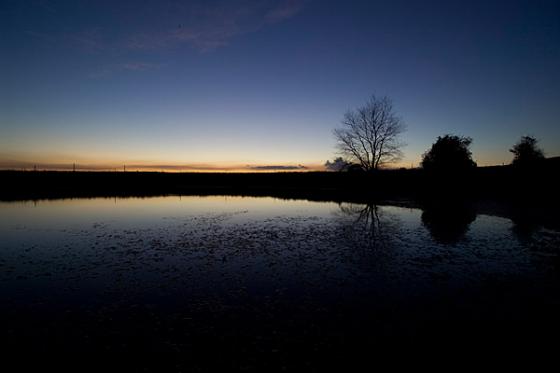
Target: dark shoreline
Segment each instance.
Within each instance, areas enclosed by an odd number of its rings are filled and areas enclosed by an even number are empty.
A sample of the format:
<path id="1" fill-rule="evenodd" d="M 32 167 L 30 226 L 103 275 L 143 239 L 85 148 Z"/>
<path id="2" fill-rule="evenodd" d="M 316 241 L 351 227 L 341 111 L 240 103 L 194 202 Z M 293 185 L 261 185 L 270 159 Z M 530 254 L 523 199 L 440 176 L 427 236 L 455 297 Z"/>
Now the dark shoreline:
<path id="1" fill-rule="evenodd" d="M 0 171 L 0 201 L 78 197 L 121 196 L 186 195 L 204 195 L 227 194 L 259 196 L 271 195 L 288 198 L 326 200 L 368 200 L 382 198 L 428 199 L 446 197 L 529 200 L 558 199 L 557 192 L 560 188 L 556 177 L 560 172 L 560 158 L 553 158 L 542 167 L 522 170 L 509 166 L 480 167 L 468 174 L 458 172 L 451 174 L 431 174 L 420 169 L 381 170 L 373 173 L 351 172 L 286 172 L 264 173 L 174 173 L 152 172 L 40 171 L 20 171 L 6 170 Z"/>
<path id="2" fill-rule="evenodd" d="M 367 201 L 379 199 L 405 199 L 419 200 L 449 198 L 522 201 L 557 203 L 560 186 L 556 177 L 560 172 L 560 158 L 551 158 L 541 167 L 521 170 L 510 166 L 480 167 L 468 173 L 436 174 L 417 169 L 380 170 L 373 173 L 353 172 L 286 172 L 264 173 L 174 173 L 152 172 L 31 171 L 0 170 L 0 201 L 49 199 L 56 198 L 174 195 L 227 195 L 272 196 L 283 198 L 305 199 L 323 201 Z"/>
<path id="3" fill-rule="evenodd" d="M 289 200 L 295 199 L 322 202 L 373 204 L 383 204 L 440 211 L 442 215 L 453 213 L 455 209 L 467 206 L 476 214 L 493 215 L 553 229 L 560 230 L 560 220 L 557 213 L 560 208 L 560 199 L 557 192 L 560 188 L 556 179 L 560 163 L 554 160 L 543 168 L 528 170 L 518 170 L 509 166 L 481 167 L 469 175 L 432 175 L 418 169 L 385 170 L 371 174 L 357 173 L 307 172 L 255 173 L 169 173 L 147 172 L 79 172 L 57 171 L 0 171 L 0 201 L 7 202 L 79 198 L 113 198 L 171 196 L 210 196 L 223 195 L 249 197 L 271 197 Z"/>

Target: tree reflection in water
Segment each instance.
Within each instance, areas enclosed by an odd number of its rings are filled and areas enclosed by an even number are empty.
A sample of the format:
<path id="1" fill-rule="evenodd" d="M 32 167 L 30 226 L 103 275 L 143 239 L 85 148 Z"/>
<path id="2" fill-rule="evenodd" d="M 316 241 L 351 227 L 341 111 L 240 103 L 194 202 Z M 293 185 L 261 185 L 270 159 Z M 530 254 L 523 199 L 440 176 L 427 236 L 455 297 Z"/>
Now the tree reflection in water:
<path id="1" fill-rule="evenodd" d="M 390 216 L 378 205 L 370 202 L 365 204 L 347 203 L 339 203 L 340 215 L 344 224 L 343 229 L 348 239 L 356 246 L 373 249 L 389 245 L 392 237 L 396 233 L 396 220 L 394 216 Z"/>
<path id="2" fill-rule="evenodd" d="M 421 219 L 423 224 L 428 230 L 434 241 L 446 245 L 453 245 L 458 243 L 464 239 L 469 229 L 470 225 L 476 218 L 477 214 L 473 205 L 465 201 L 448 201 L 430 202 L 424 204 Z"/>
<path id="3" fill-rule="evenodd" d="M 512 224 L 511 230 L 514 235 L 519 241 L 521 243 L 525 245 L 530 245 L 534 243 L 534 239 L 536 235 L 542 227 L 539 221 L 539 215 L 531 205 L 525 201 L 519 201 L 515 206 L 510 207 L 510 217 Z"/>
<path id="4" fill-rule="evenodd" d="M 513 224 L 511 230 L 514 235 L 519 241 L 521 243 L 526 245 L 533 243 L 535 234 L 537 233 L 541 226 L 533 220 L 524 216 L 516 216 L 511 219 Z"/>

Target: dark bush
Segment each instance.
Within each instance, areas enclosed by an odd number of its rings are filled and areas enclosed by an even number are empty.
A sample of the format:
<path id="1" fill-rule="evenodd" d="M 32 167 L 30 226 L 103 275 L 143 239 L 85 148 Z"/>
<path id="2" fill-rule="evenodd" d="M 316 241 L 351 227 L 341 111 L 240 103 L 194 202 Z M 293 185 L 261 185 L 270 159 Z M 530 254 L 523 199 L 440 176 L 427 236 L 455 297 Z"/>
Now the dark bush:
<path id="1" fill-rule="evenodd" d="M 476 164 L 472 159 L 472 154 L 469 148 L 472 142 L 472 138 L 452 135 L 439 136 L 436 141 L 428 151 L 423 154 L 423 159 L 421 164 L 424 169 L 429 171 L 448 172 L 460 172 L 476 168 Z"/>

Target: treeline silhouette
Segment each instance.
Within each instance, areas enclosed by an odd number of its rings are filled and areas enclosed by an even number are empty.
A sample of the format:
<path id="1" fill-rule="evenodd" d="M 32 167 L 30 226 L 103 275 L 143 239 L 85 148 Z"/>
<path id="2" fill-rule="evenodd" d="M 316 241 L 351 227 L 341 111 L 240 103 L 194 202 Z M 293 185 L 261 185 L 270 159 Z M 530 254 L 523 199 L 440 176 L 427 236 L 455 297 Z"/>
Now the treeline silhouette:
<path id="1" fill-rule="evenodd" d="M 148 172 L 75 172 L 53 171 L 0 171 L 0 201 L 54 198 L 114 196 L 142 196 L 184 194 L 207 195 L 225 194 L 248 195 L 271 195 L 286 198 L 304 198 L 314 200 L 346 201 L 351 200 L 361 201 L 373 198 L 426 198 L 446 196 L 466 198 L 493 198 L 538 199 L 553 202 L 557 201 L 559 187 L 556 178 L 560 169 L 560 157 L 545 159 L 538 167 L 521 168 L 511 165 L 473 168 L 470 172 L 435 172 L 425 169 L 408 169 L 378 170 L 371 172 L 303 172 L 261 173 L 170 173 Z"/>

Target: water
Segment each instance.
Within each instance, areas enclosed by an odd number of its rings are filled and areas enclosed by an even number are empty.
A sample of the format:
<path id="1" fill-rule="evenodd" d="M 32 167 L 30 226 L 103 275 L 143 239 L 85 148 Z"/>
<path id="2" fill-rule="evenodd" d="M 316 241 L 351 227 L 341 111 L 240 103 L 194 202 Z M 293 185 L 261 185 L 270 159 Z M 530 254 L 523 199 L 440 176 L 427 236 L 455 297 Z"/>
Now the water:
<path id="1" fill-rule="evenodd" d="M 362 348 L 384 341 L 419 340 L 428 334 L 450 340 L 476 338 L 488 341 L 503 340 L 522 334 L 544 338 L 560 330 L 556 315 L 560 309 L 560 233 L 553 229 L 512 221 L 508 217 L 479 214 L 466 204 L 420 209 L 411 204 L 360 204 L 235 197 L 173 197 L 150 198 L 84 199 L 0 203 L 0 326 L 12 352 L 32 351 L 52 356 L 53 351 L 70 351 L 75 355 L 95 353 L 97 359 L 117 357 L 126 366 L 206 367 L 219 362 L 205 357 L 219 351 L 222 357 L 219 367 L 263 367 L 263 360 L 274 367 L 315 366 L 333 351 Z"/>

